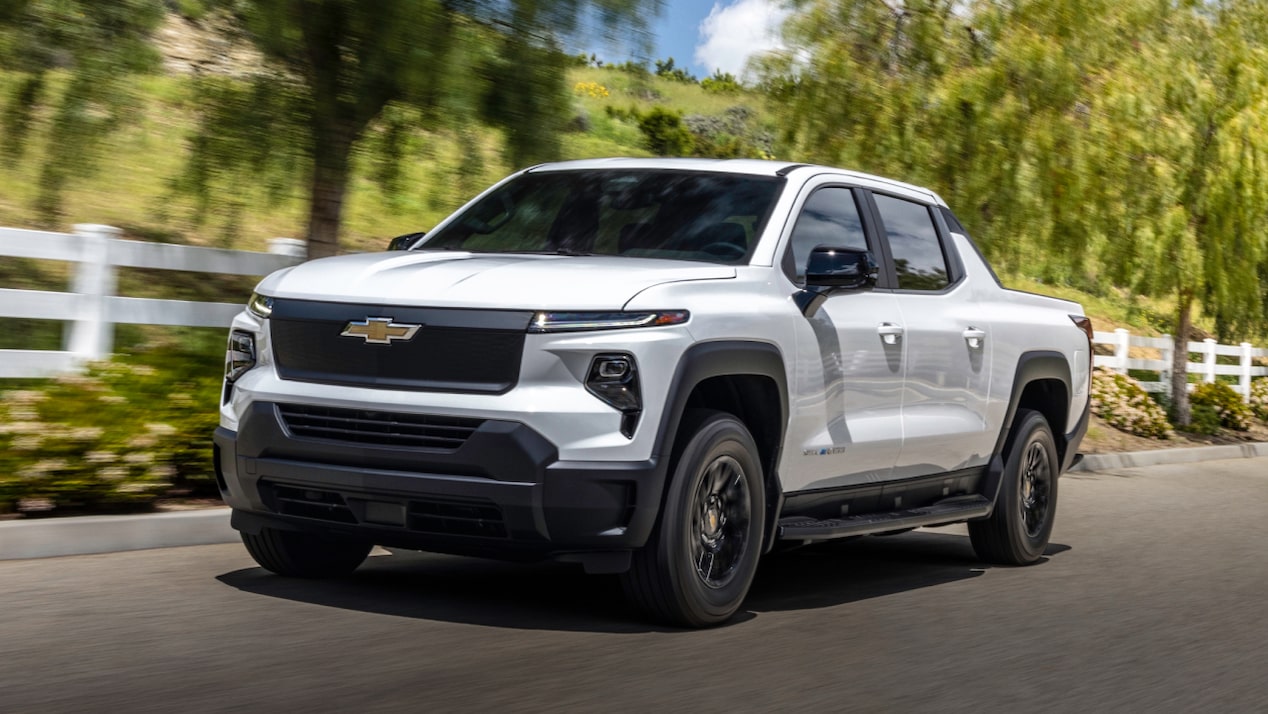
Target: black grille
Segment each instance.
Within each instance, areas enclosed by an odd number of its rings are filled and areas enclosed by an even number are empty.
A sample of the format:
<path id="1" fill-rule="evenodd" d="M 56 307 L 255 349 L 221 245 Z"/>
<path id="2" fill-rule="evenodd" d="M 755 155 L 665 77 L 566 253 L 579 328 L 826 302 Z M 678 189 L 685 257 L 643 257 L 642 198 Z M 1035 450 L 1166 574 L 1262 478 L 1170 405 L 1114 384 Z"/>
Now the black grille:
<path id="1" fill-rule="evenodd" d="M 272 347 L 279 374 L 284 379 L 379 388 L 488 393 L 504 393 L 517 383 L 526 331 L 531 312 L 515 312 L 408 308 L 277 300 L 269 323 Z M 421 326 L 410 340 L 379 344 L 341 334 L 350 322 L 360 322 L 373 317 L 391 318 L 395 323 Z"/>
<path id="2" fill-rule="evenodd" d="M 408 512 L 408 526 L 411 530 L 434 533 L 486 537 L 505 537 L 507 533 L 500 509 L 491 502 L 434 500 L 410 501 Z"/>
<path id="3" fill-rule="evenodd" d="M 481 419 L 398 413 L 304 405 L 278 404 L 279 413 L 287 429 L 296 437 L 319 438 L 354 443 L 398 447 L 412 447 L 453 451 L 460 448 L 476 429 L 485 422 Z"/>
<path id="4" fill-rule="evenodd" d="M 491 501 L 479 499 L 414 498 L 405 502 L 407 517 L 404 526 L 406 530 L 423 533 L 492 538 L 505 538 L 508 534 L 501 509 Z M 382 497 L 293 486 L 261 480 L 260 491 L 268 508 L 279 514 L 345 524 L 365 524 L 382 527 L 386 524 L 365 520 L 366 501 L 382 501 L 400 504 L 399 497 Z"/>
<path id="5" fill-rule="evenodd" d="M 283 514 L 336 522 L 353 524 L 357 522 L 346 502 L 338 493 L 328 491 L 316 490 L 269 484 L 268 494 L 271 507 L 277 512 Z M 262 494 L 267 492 L 262 488 Z"/>

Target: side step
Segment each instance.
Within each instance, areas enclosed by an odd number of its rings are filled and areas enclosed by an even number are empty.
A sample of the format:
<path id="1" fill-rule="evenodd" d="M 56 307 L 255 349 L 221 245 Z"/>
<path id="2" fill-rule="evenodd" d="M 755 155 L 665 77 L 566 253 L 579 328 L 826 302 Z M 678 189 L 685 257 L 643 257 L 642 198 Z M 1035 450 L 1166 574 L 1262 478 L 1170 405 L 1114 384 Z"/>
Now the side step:
<path id="1" fill-rule="evenodd" d="M 947 499 L 926 507 L 891 512 L 868 514 L 825 520 L 819 520 L 803 517 L 792 517 L 781 519 L 778 525 L 779 539 L 809 541 L 824 540 L 848 536 L 866 535 L 920 527 L 940 525 L 989 516 L 993 504 L 983 495 L 970 495 Z"/>

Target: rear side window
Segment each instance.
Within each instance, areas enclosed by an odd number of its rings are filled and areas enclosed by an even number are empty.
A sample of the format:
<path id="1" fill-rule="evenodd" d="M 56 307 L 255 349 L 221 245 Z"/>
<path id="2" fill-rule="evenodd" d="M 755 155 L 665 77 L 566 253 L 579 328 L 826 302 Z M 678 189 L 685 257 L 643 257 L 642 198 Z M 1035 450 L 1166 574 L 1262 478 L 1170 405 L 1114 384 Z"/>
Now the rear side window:
<path id="1" fill-rule="evenodd" d="M 850 189 L 839 187 L 825 187 L 817 190 L 807 199 L 795 224 L 789 247 L 792 252 L 796 281 L 803 281 L 807 260 L 812 250 L 820 245 L 838 248 L 869 249 L 854 194 Z"/>
<path id="2" fill-rule="evenodd" d="M 947 263 L 935 224 L 927 206 L 914 202 L 875 193 L 874 198 L 884 226 L 897 275 L 898 288 L 906 290 L 941 290 L 949 285 Z"/>

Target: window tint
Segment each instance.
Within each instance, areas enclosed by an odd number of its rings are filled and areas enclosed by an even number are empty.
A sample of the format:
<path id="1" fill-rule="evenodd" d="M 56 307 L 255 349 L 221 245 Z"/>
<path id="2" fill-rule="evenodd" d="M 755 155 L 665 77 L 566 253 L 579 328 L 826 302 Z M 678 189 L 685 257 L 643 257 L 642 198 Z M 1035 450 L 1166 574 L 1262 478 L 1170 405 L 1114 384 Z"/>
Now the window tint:
<path id="1" fill-rule="evenodd" d="M 790 243 L 796 280 L 804 279 L 806 263 L 813 248 L 822 245 L 838 248 L 868 249 L 859 211 L 852 191 L 848 188 L 828 187 L 816 190 L 805 203 L 795 225 Z"/>
<path id="2" fill-rule="evenodd" d="M 911 290 L 940 290 L 949 284 L 947 265 L 935 226 L 927 207 L 921 204 L 876 193 L 875 200 L 884 224 L 896 270 L 899 288 Z"/>

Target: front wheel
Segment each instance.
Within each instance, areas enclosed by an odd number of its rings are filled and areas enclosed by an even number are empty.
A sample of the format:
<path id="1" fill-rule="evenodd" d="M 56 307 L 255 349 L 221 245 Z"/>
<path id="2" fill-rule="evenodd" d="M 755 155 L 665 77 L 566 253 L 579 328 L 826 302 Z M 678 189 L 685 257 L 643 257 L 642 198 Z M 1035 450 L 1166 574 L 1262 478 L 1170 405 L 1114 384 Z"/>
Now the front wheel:
<path id="1" fill-rule="evenodd" d="M 1060 466 L 1051 429 L 1041 412 L 1018 410 L 1015 429 L 1010 444 L 998 496 L 991 517 L 968 523 L 971 542 L 978 557 L 988 562 L 1010 565 L 1025 565 L 1039 561 L 1046 547 L 1053 527 L 1057 498 L 1057 487 Z"/>
<path id="2" fill-rule="evenodd" d="M 325 578 L 346 575 L 354 571 L 367 557 L 373 545 L 354 541 L 333 540 L 298 532 L 264 528 L 257 534 L 242 532 L 241 538 L 250 555 L 262 567 L 278 575 L 302 578 Z"/>
<path id="3" fill-rule="evenodd" d="M 647 544 L 634 555 L 631 568 L 621 579 L 628 597 L 658 620 L 679 626 L 701 627 L 725 622 L 737 611 L 746 596 L 756 570 L 763 539 L 765 508 L 764 481 L 756 444 L 744 424 L 730 414 L 718 412 L 694 412 L 685 419 L 681 437 L 688 440 L 675 463 L 659 522 Z"/>

